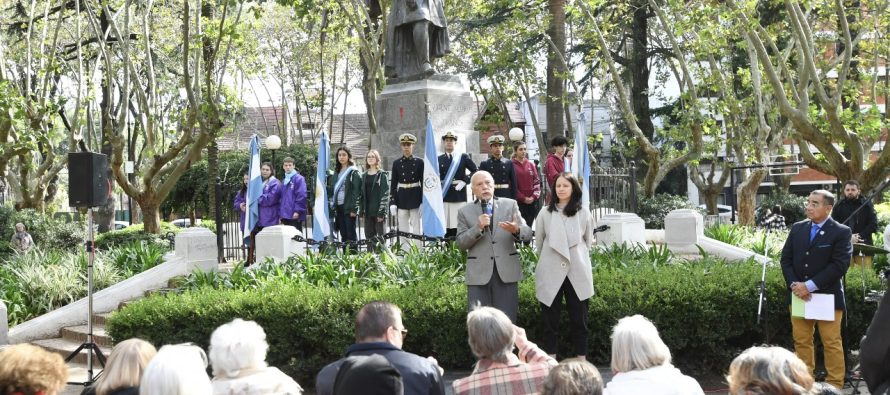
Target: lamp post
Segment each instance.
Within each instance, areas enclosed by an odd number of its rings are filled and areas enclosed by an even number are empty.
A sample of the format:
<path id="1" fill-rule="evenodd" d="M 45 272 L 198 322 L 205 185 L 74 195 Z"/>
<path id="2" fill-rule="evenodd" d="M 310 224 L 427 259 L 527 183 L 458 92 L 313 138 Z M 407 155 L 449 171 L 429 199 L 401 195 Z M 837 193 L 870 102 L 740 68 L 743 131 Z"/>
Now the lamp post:
<path id="1" fill-rule="evenodd" d="M 275 156 L 276 152 L 281 146 L 281 142 L 280 138 L 276 135 L 271 135 L 266 137 L 265 142 L 266 148 L 272 150 L 272 175 L 275 176 L 277 171 L 275 160 Z"/>
<path id="2" fill-rule="evenodd" d="M 508 133 L 508 137 L 511 141 L 513 146 L 512 148 L 515 154 L 516 145 L 524 140 L 524 131 L 517 127 L 515 127 L 510 129 Z"/>

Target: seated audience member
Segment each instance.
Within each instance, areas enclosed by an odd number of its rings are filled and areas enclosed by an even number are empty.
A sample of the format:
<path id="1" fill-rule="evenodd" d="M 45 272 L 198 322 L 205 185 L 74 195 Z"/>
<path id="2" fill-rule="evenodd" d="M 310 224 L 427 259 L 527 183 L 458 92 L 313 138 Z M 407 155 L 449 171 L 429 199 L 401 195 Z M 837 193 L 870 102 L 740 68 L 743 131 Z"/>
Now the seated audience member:
<path id="1" fill-rule="evenodd" d="M 735 358 L 731 364 L 727 378 L 731 395 L 809 395 L 814 383 L 806 365 L 792 352 L 780 347 L 751 347 Z"/>
<path id="2" fill-rule="evenodd" d="M 524 329 L 514 326 L 505 313 L 494 307 L 477 307 L 468 315 L 467 324 L 470 348 L 479 361 L 471 375 L 453 382 L 454 394 L 537 394 L 552 367 L 558 363 L 544 351 L 527 339 Z M 514 345 L 518 350 L 518 356 L 512 353 Z"/>
<path id="3" fill-rule="evenodd" d="M 86 388 L 82 391 L 81 395 L 139 395 L 139 385 L 143 372 L 152 358 L 156 355 L 157 351 L 153 345 L 141 339 L 135 338 L 126 340 L 115 345 L 99 378 L 94 385 Z"/>
<path id="4" fill-rule="evenodd" d="M 890 395 L 890 292 L 886 292 L 883 297 L 860 345 L 860 362 L 861 372 L 872 395 Z"/>
<path id="5" fill-rule="evenodd" d="M 181 345 L 169 345 L 163 346 L 149 363 L 144 372 L 140 385 L 140 395 L 212 395 L 212 389 L 210 380 L 206 372 L 207 358 L 203 350 L 199 347 L 193 345 L 183 344 Z"/>
<path id="6" fill-rule="evenodd" d="M 698 395 L 704 393 L 697 381 L 691 377 L 682 374 L 680 370 L 672 365 L 670 351 L 659 335 L 658 331 L 652 322 L 642 315 L 635 315 L 622 318 L 613 329 L 611 366 L 614 376 L 604 389 L 604 393 L 608 395 L 660 394 L 681 395 L 694 394 Z"/>
<path id="7" fill-rule="evenodd" d="M 413 395 L 445 395 L 441 369 L 433 357 L 425 358 L 402 350 L 403 343 L 408 332 L 403 324 L 400 309 L 392 303 L 381 301 L 367 303 L 356 315 L 355 331 L 356 343 L 347 348 L 346 357 L 324 367 L 316 377 L 316 395 L 333 395 L 334 385 L 338 372 L 348 357 L 378 354 L 386 358 L 401 375 L 405 393 Z"/>
<path id="8" fill-rule="evenodd" d="M 376 354 L 366 356 L 362 355 L 347 357 L 343 362 L 336 376 L 333 389 L 334 395 L 351 395 L 355 394 L 370 395 L 403 395 L 403 384 L 401 374 L 385 357 Z"/>
<path id="9" fill-rule="evenodd" d="M 0 395 L 54 395 L 60 392 L 64 387 L 69 374 L 64 361 L 60 355 L 46 351 L 39 347 L 28 344 L 19 344 L 11 346 L 0 351 Z"/>
<path id="10" fill-rule="evenodd" d="M 213 370 L 212 386 L 214 395 L 231 395 L 302 394 L 302 389 L 293 379 L 274 367 L 267 366 L 265 359 L 269 348 L 264 330 L 256 322 L 236 319 L 219 327 L 210 336 L 209 357 Z"/>
<path id="11" fill-rule="evenodd" d="M 551 369 L 549 374 L 543 385 L 541 395 L 602 395 L 603 391 L 603 381 L 601 375 L 594 365 L 586 361 L 576 360 L 564 361 Z"/>

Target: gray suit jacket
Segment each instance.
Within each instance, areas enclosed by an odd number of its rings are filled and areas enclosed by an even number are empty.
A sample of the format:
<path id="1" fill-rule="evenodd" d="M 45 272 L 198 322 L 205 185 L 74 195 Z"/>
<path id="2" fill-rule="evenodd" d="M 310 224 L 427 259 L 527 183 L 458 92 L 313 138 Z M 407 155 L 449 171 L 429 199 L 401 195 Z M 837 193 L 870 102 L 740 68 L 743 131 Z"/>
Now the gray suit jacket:
<path id="1" fill-rule="evenodd" d="M 501 279 L 505 283 L 515 283 L 523 279 L 520 257 L 515 245 L 515 241 L 526 241 L 531 240 L 532 230 L 524 221 L 519 211 L 516 201 L 508 198 L 493 198 L 493 211 L 490 230 L 481 230 L 478 225 L 478 218 L 483 212 L 479 201 L 469 203 L 459 210 L 456 242 L 459 247 L 468 251 L 466 281 L 468 285 L 486 285 L 490 281 L 495 264 Z M 515 236 L 505 230 L 498 227 L 497 223 L 504 221 L 511 222 L 515 219 L 520 225 L 519 235 Z"/>

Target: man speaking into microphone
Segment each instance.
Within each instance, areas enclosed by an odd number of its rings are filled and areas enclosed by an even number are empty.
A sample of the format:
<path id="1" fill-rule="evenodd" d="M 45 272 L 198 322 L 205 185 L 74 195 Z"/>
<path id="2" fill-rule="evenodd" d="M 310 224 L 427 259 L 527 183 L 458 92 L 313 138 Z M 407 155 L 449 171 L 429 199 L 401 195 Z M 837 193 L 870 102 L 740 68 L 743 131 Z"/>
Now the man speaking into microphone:
<path id="1" fill-rule="evenodd" d="M 471 187 L 476 200 L 461 208 L 458 213 L 458 225 L 456 242 L 461 249 L 467 250 L 467 266 L 466 280 L 468 288 L 468 304 L 470 311 L 478 303 L 484 306 L 492 306 L 504 312 L 512 321 L 516 322 L 518 306 L 518 283 L 522 278 L 522 267 L 519 254 L 516 248 L 516 241 L 531 241 L 532 229 L 524 222 L 515 199 L 494 197 L 494 180 L 491 174 L 486 171 L 478 171 L 471 177 Z"/>

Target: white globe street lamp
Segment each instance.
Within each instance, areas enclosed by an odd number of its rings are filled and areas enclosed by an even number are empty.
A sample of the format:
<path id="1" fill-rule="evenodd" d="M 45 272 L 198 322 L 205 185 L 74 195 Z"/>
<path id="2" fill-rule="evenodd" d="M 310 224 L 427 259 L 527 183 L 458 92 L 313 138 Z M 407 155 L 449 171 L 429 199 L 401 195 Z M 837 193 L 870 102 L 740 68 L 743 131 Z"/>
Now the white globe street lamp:
<path id="1" fill-rule="evenodd" d="M 508 133 L 508 135 L 511 141 L 515 142 L 519 142 L 523 140 L 524 136 L 524 131 L 517 127 L 513 127 L 515 128 L 510 129 Z"/>

